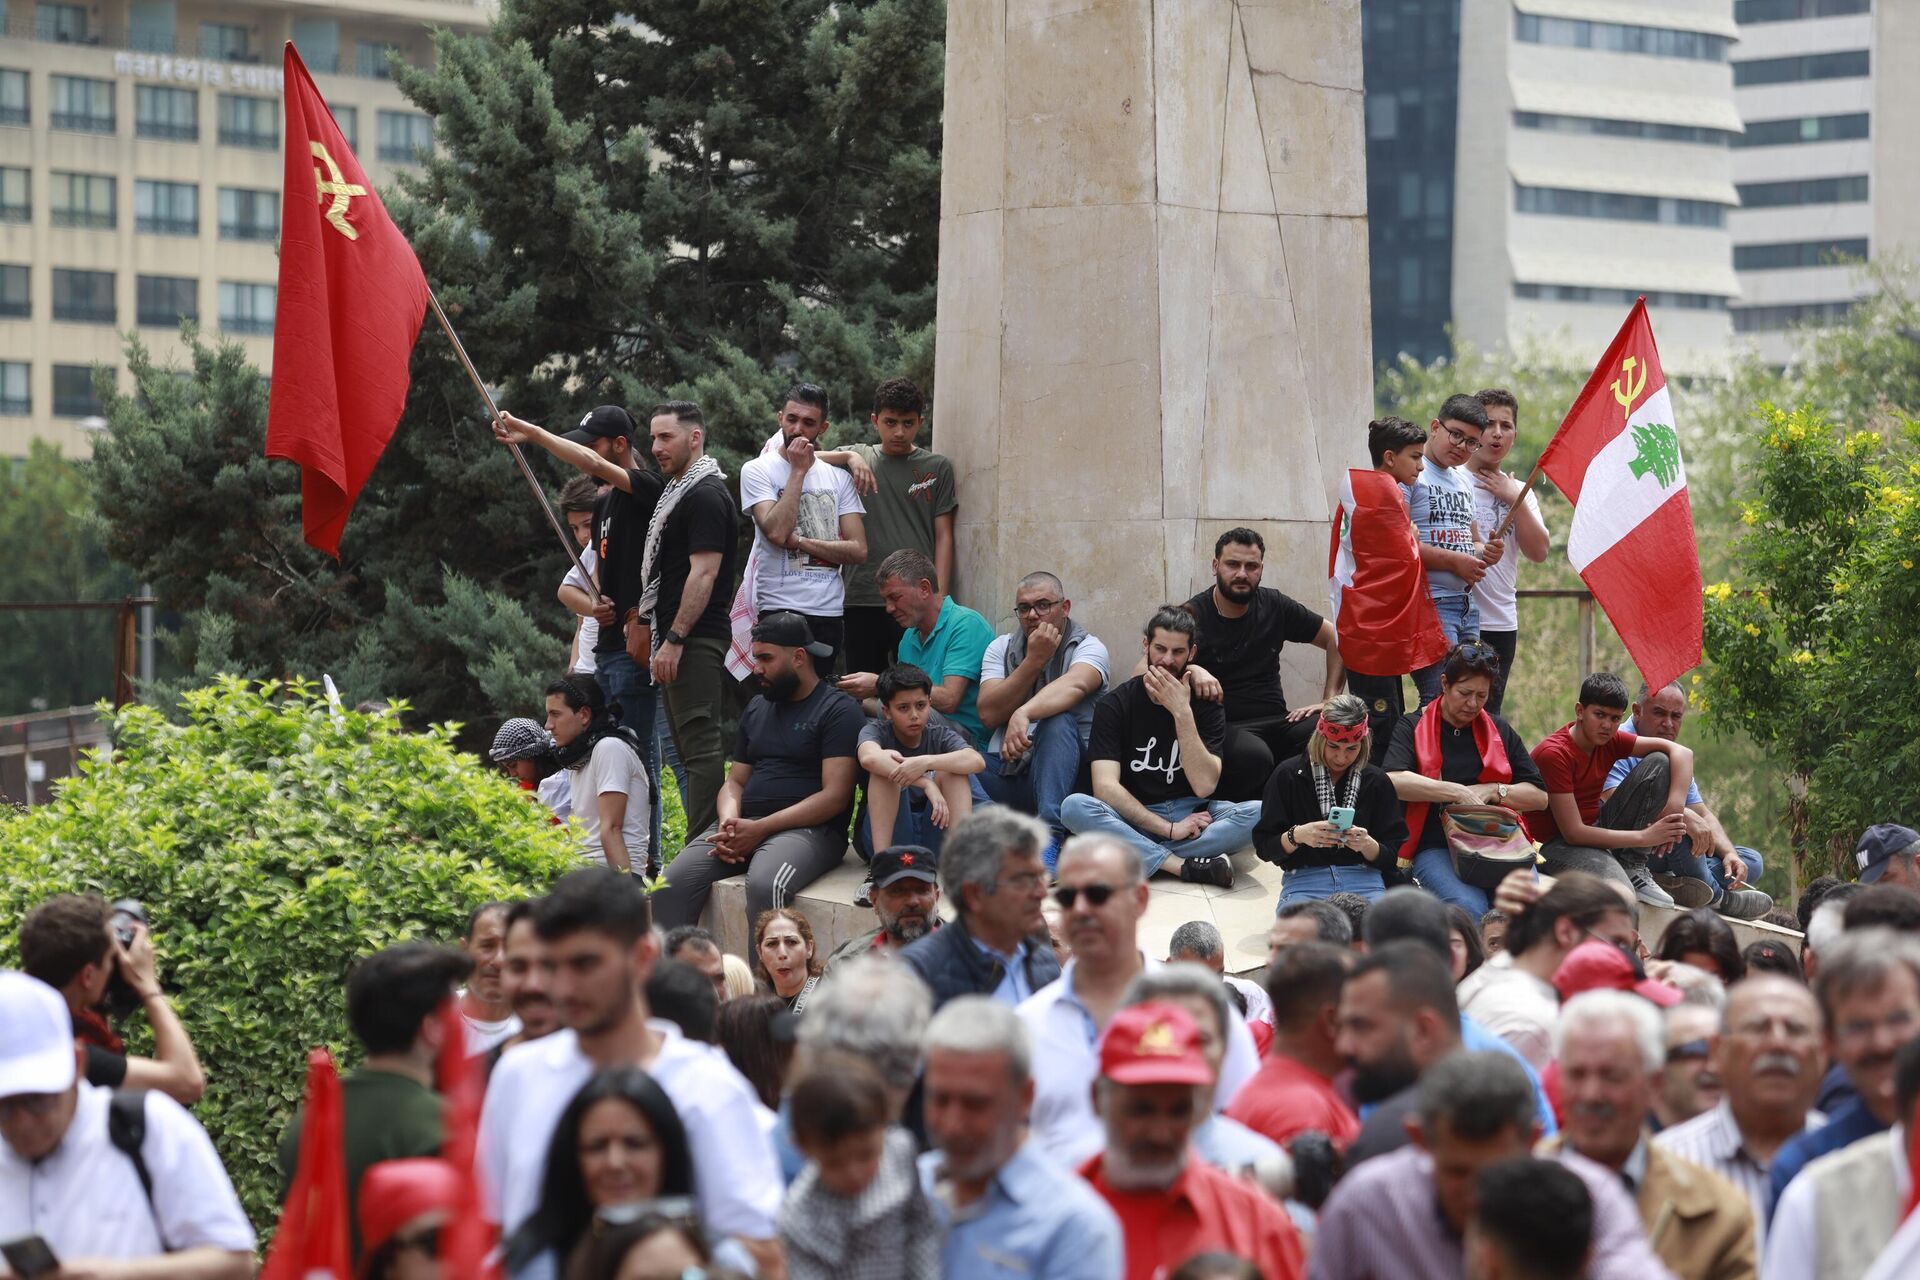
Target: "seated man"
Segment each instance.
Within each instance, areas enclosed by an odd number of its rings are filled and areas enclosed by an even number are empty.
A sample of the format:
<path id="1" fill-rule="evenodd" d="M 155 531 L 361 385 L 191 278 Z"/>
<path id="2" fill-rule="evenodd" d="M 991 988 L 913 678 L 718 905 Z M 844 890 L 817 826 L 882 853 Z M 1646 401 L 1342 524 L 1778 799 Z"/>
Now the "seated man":
<path id="1" fill-rule="evenodd" d="M 1578 870 L 1630 885 L 1640 902 L 1662 907 L 1676 907 L 1675 899 L 1656 883 L 1649 868 L 1649 851 L 1662 851 L 1688 832 L 1682 813 L 1693 770 L 1693 752 L 1675 742 L 1618 731 L 1628 706 L 1626 685 L 1616 674 L 1598 671 L 1582 681 L 1573 721 L 1548 736 L 1531 752 L 1548 794 L 1548 808 L 1523 815 L 1529 832 L 1541 844 L 1540 859 L 1549 875 Z M 1641 761 L 1603 804 L 1600 792 L 1615 761 Z"/>
<path id="2" fill-rule="evenodd" d="M 802 889 L 838 864 L 845 855 L 855 782 L 857 741 L 864 721 L 857 703 L 821 680 L 814 665 L 832 660 L 832 647 L 814 640 L 804 618 L 784 611 L 768 615 L 752 628 L 754 669 L 766 688 L 742 712 L 727 780 L 718 799 L 718 821 L 687 844 L 667 868 L 664 887 L 652 896 L 657 920 L 665 930 L 698 922 L 714 881 L 746 872 L 746 924 L 773 907 L 790 904 Z"/>
<path id="3" fill-rule="evenodd" d="M 971 812 L 976 799 L 974 779 L 986 764 L 967 738 L 931 708 L 932 679 L 917 667 L 899 663 L 880 674 L 875 688 L 882 716 L 867 723 L 859 734 L 857 758 L 866 775 L 866 791 L 854 830 L 854 846 L 864 860 L 871 861 L 875 847 L 914 845 L 937 851 L 953 823 Z"/>
<path id="4" fill-rule="evenodd" d="M 993 730 L 980 783 L 993 800 L 1037 815 L 1053 834 L 1044 858 L 1051 871 L 1065 830 L 1060 821 L 1060 805 L 1074 788 L 1098 700 L 1108 687 L 1111 660 L 1104 644 L 1070 617 L 1071 603 L 1060 580 L 1051 573 L 1034 572 L 1021 579 L 1016 591 L 1017 630 L 995 639 L 983 656 L 977 712 L 984 726 Z"/>
<path id="5" fill-rule="evenodd" d="M 1097 705 L 1089 748 L 1093 794 L 1074 793 L 1062 804 L 1061 820 L 1070 832 L 1109 834 L 1139 849 L 1148 876 L 1163 868 L 1190 882 L 1230 887 L 1235 876 L 1228 855 L 1248 844 L 1261 809 L 1258 802 L 1228 803 L 1209 800 L 1219 782 L 1227 719 L 1220 705 L 1193 697 L 1184 677 L 1197 649 L 1197 622 L 1189 608 L 1167 605 L 1154 614 L 1146 626 L 1142 644 L 1147 669 L 1105 695 Z"/>
<path id="6" fill-rule="evenodd" d="M 987 741 L 977 708 L 982 658 L 993 638 L 992 627 L 981 614 L 956 602 L 938 583 L 934 562 L 916 550 L 904 549 L 890 554 L 877 568 L 875 578 L 888 611 L 904 630 L 897 646 L 897 662 L 919 667 L 933 679 L 932 705 L 978 747 Z M 838 682 L 839 689 L 863 701 L 876 693 L 878 675 L 864 672 L 847 675 Z"/>
<path id="7" fill-rule="evenodd" d="M 1762 855 L 1755 850 L 1734 845 L 1716 815 L 1705 804 L 1695 779 L 1689 781 L 1683 817 L 1688 833 L 1664 853 L 1650 856 L 1649 863 L 1657 883 L 1684 907 L 1710 906 L 1732 919 L 1754 920 L 1773 909 L 1771 896 L 1750 887 L 1765 870 Z M 1620 726 L 1620 732 L 1677 741 L 1688 710 L 1688 697 L 1677 681 L 1655 692 L 1643 682 L 1631 714 Z M 1622 758 L 1611 767 L 1601 794 L 1603 803 L 1627 778 L 1632 766 Z"/>
<path id="8" fill-rule="evenodd" d="M 910 845 L 898 845 L 876 852 L 871 862 L 871 900 L 877 923 L 874 928 L 848 939 L 832 952 L 826 963 L 827 975 L 832 975 L 836 967 L 855 957 L 876 952 L 897 952 L 940 927 L 938 873 L 939 853 Z"/>

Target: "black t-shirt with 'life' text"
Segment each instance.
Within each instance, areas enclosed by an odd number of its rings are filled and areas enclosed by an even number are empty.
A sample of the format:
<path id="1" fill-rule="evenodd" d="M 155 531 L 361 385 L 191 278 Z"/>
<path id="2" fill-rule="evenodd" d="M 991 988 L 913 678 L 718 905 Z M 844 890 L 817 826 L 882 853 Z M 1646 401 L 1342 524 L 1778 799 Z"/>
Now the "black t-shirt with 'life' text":
<path id="1" fill-rule="evenodd" d="M 1286 716 L 1287 708 L 1279 677 L 1278 661 L 1285 643 L 1310 644 L 1320 632 L 1324 618 L 1275 588 L 1257 587 L 1244 615 L 1228 619 L 1219 612 L 1212 589 L 1200 593 L 1187 602 L 1199 621 L 1199 648 L 1194 660 L 1222 683 L 1227 720 L 1236 724 Z"/>
<path id="2" fill-rule="evenodd" d="M 1148 805 L 1195 796 L 1187 777 L 1172 713 L 1152 700 L 1145 690 L 1144 677 L 1135 677 L 1109 691 L 1096 705 L 1087 753 L 1089 761 L 1111 760 L 1119 762 L 1121 786 L 1136 799 Z M 1219 704 L 1197 698 L 1190 699 L 1196 727 L 1203 744 L 1218 757 L 1225 739 L 1226 716 Z"/>

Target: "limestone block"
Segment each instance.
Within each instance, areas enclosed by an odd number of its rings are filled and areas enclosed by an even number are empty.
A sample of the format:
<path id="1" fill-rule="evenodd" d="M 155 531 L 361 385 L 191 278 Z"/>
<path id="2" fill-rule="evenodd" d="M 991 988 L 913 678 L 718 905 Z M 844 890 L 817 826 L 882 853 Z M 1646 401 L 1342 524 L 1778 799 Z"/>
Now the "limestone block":
<path id="1" fill-rule="evenodd" d="M 1248 60 L 1247 48 L 1239 16 L 1236 12 L 1229 51 L 1221 166 L 1217 208 L 1223 211 L 1271 215 L 1274 211 L 1272 180 Z"/>
<path id="2" fill-rule="evenodd" d="M 1170 518 L 1199 515 L 1207 433 L 1209 352 L 1212 332 L 1213 300 L 1206 292 L 1191 287 L 1191 281 L 1207 279 L 1214 271 L 1216 212 L 1162 205 L 1157 228 L 1160 305 L 1160 416 L 1163 481 L 1162 514 Z"/>
<path id="3" fill-rule="evenodd" d="M 1219 184 L 1224 99 L 1227 89 L 1226 63 L 1235 25 L 1233 0 L 1189 0 L 1153 5 L 1153 37 L 1157 179 L 1157 198 L 1161 204 L 1213 209 Z"/>
<path id="4" fill-rule="evenodd" d="M 1001 93 L 948 92 L 944 101 L 941 206 L 942 220 L 959 215 L 1004 207 L 1007 166 L 1005 96 Z M 1002 4 L 956 3 L 948 6 L 946 82 L 954 86 L 1003 84 L 1005 76 L 1005 8 Z"/>
<path id="5" fill-rule="evenodd" d="M 1363 218 L 1282 216 L 1279 223 L 1296 314 L 1314 318 L 1297 330 L 1301 363 L 1307 373 L 1305 385 L 1308 414 L 1315 427 L 1329 503 L 1337 493 L 1341 471 L 1370 466 L 1366 445 L 1366 425 L 1374 416 L 1371 386 L 1370 297 L 1354 293 L 1353 262 L 1367 258 L 1368 228 Z"/>
<path id="6" fill-rule="evenodd" d="M 997 209 L 943 218 L 940 233 L 940 258 L 951 267 L 939 273 L 936 330 L 942 381 L 935 412 L 932 446 L 950 458 L 958 474 L 977 478 L 967 489 L 962 519 L 991 522 L 997 518 L 997 486 L 991 482 L 998 463 L 1000 416 L 995 390 L 1000 385 L 1004 293 L 1002 212 Z"/>
<path id="7" fill-rule="evenodd" d="M 1273 187 L 1275 206 L 1280 214 L 1362 216 L 1365 212 L 1364 134 L 1363 93 L 1298 81 L 1254 69 L 1253 86 Z"/>
<path id="8" fill-rule="evenodd" d="M 1152 202 L 1155 197 L 1155 150 L 1152 6 L 1132 0 L 1006 0 L 1003 79 L 994 87 L 1005 95 L 1007 127 L 1006 206 L 1012 208 Z"/>
<path id="9" fill-rule="evenodd" d="M 1363 87 L 1362 48 L 1353 34 L 1359 30 L 1361 0 L 1313 0 L 1312 4 L 1291 0 L 1237 0 L 1251 64 L 1256 73 L 1281 76 L 1297 82 L 1360 92 Z"/>

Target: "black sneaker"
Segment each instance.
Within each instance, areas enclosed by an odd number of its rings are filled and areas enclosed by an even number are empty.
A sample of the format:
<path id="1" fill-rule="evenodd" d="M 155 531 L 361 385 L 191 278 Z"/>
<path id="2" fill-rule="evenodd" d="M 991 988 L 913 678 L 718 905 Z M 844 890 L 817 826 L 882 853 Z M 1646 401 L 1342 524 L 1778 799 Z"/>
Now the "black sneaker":
<path id="1" fill-rule="evenodd" d="M 1770 896 L 1762 891 L 1745 888 L 1733 888 L 1725 891 L 1720 902 L 1716 906 L 1716 910 L 1727 918 L 1748 921 L 1755 920 L 1773 910 L 1774 902 Z"/>
<path id="2" fill-rule="evenodd" d="M 1202 860 L 1184 860 L 1179 874 L 1182 881 L 1229 889 L 1234 881 L 1235 873 L 1229 858 L 1225 855 Z"/>

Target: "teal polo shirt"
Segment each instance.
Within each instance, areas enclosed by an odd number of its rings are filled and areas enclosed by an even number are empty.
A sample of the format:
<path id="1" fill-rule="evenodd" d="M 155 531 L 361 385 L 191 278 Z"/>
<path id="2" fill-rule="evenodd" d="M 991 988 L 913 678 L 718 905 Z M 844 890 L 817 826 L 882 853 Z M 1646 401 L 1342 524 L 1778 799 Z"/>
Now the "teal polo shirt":
<path id="1" fill-rule="evenodd" d="M 984 653 L 995 637 L 991 624 L 980 613 L 956 603 L 949 595 L 943 601 L 932 632 L 923 639 L 917 628 L 908 628 L 898 644 L 897 662 L 916 666 L 927 672 L 937 687 L 947 676 L 965 676 L 970 683 L 955 711 L 941 714 L 968 735 L 975 747 L 983 750 L 988 739 L 978 713 L 977 704 Z"/>

